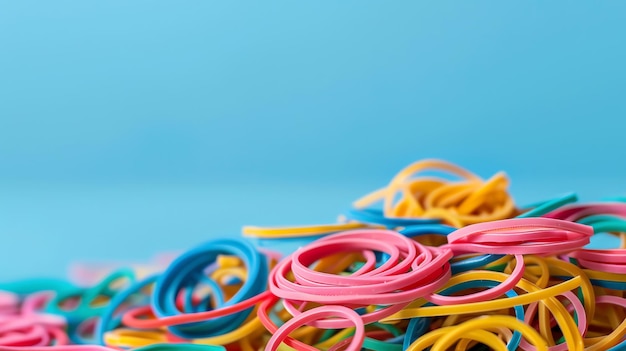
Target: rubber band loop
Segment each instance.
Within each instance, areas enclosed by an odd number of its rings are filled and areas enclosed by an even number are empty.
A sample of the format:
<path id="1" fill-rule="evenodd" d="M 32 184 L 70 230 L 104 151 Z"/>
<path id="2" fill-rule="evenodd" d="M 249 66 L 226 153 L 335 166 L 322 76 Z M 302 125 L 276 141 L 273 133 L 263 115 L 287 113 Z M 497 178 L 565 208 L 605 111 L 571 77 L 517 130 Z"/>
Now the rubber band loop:
<path id="1" fill-rule="evenodd" d="M 505 294 L 508 291 L 514 288 L 521 279 L 524 274 L 525 269 L 524 258 L 520 255 L 515 255 L 516 265 L 512 274 L 503 282 L 497 286 L 487 290 L 471 294 L 459 296 L 448 296 L 436 294 L 432 294 L 425 297 L 429 302 L 439 305 L 452 305 L 476 302 L 488 300 Z M 463 272 L 458 275 L 462 276 Z"/>
<path id="2" fill-rule="evenodd" d="M 352 209 L 347 211 L 345 215 L 347 219 L 363 223 L 385 226 L 390 229 L 401 227 L 415 226 L 419 226 L 438 223 L 440 220 L 433 218 L 406 218 L 386 217 L 381 210 L 369 208 L 362 209 Z"/>
<path id="3" fill-rule="evenodd" d="M 272 336 L 265 349 L 267 351 L 273 351 L 277 350 L 278 346 L 288 335 L 291 332 L 300 326 L 308 324 L 320 318 L 339 317 L 352 321 L 355 330 L 352 342 L 344 351 L 360 351 L 365 337 L 365 330 L 363 322 L 358 314 L 352 310 L 346 307 L 329 305 L 312 309 L 301 314 L 282 325 Z M 332 347 L 329 351 L 334 349 Z"/>
<path id="4" fill-rule="evenodd" d="M 398 173 L 391 181 L 387 187 L 373 192 L 354 202 L 353 207 L 358 210 L 371 210 L 370 206 L 382 200 L 384 217 L 389 218 L 434 219 L 446 221 L 451 225 L 458 227 L 468 224 L 507 218 L 515 212 L 515 206 L 511 198 L 506 192 L 508 181 L 504 173 L 499 173 L 485 182 L 476 175 L 448 162 L 437 160 L 423 160 L 410 165 Z M 429 170 L 442 171 L 451 175 L 461 177 L 461 182 L 452 182 L 445 178 L 422 177 L 415 177 L 420 173 Z"/>
<path id="5" fill-rule="evenodd" d="M 546 342 L 537 331 L 513 317 L 507 316 L 487 316 L 480 318 L 476 318 L 466 322 L 458 326 L 446 328 L 446 332 L 441 334 L 433 344 L 432 351 L 444 351 L 453 344 L 455 340 L 472 336 L 471 332 L 482 330 L 478 328 L 487 328 L 495 326 L 507 326 L 521 332 L 524 337 L 530 339 L 535 346 L 537 351 L 547 351 L 548 349 Z M 426 343 L 418 340 L 407 349 L 407 351 L 416 351 L 425 349 Z M 490 342 L 482 334 L 477 338 L 481 342 L 488 342 L 489 346 L 501 349 L 503 347 L 498 347 L 496 343 Z M 506 346 L 502 349 L 506 350 Z"/>
<path id="6" fill-rule="evenodd" d="M 300 307 L 296 307 L 294 302 L 301 301 L 356 306 L 383 305 L 387 307 L 362 315 L 364 322 L 368 324 L 398 311 L 411 301 L 433 292 L 447 281 L 450 271 L 447 262 L 451 256 L 450 251 L 433 248 L 427 248 L 393 231 L 369 229 L 345 232 L 323 238 L 297 251 L 278 264 L 272 272 L 269 284 L 271 292 L 278 297 L 285 299 L 284 306 L 294 316 L 301 314 Z M 379 267 L 366 266 L 349 276 L 338 275 L 319 272 L 309 269 L 311 264 L 331 254 L 359 251 L 382 251 L 390 255 L 389 259 Z M 313 326 L 324 328 L 343 328 L 348 326 L 350 321 L 338 319 L 318 321 Z M 286 278 L 290 274 L 295 276 L 294 282 Z"/>
<path id="7" fill-rule="evenodd" d="M 177 258 L 159 278 L 156 283 L 152 298 L 152 309 L 158 318 L 172 317 L 181 313 L 175 303 L 176 297 L 180 290 L 193 287 L 199 282 L 199 275 L 205 268 L 216 260 L 218 255 L 223 254 L 236 256 L 243 260 L 248 270 L 248 278 L 236 294 L 222 305 L 217 307 L 223 310 L 260 294 L 265 290 L 268 271 L 267 262 L 264 256 L 257 251 L 248 243 L 242 240 L 230 239 L 220 239 L 210 241 L 191 250 Z M 230 332 L 238 328 L 253 310 L 248 309 L 231 314 L 223 314 L 221 318 L 180 325 L 172 325 L 168 327 L 175 335 L 188 339 L 205 338 Z"/>
<path id="8" fill-rule="evenodd" d="M 103 311 L 94 331 L 94 335 L 97 343 L 105 346 L 104 333 L 120 324 L 120 320 L 114 320 L 115 311 L 131 296 L 138 293 L 143 289 L 150 285 L 154 284 L 158 278 L 157 274 L 146 278 L 142 281 L 133 284 L 125 290 L 115 296 L 106 307 Z"/>
<path id="9" fill-rule="evenodd" d="M 457 230 L 448 236 L 449 247 L 457 252 L 476 252 L 502 254 L 551 254 L 580 248 L 589 243 L 589 239 L 593 234 L 593 229 L 588 226 L 561 220 L 545 218 L 517 218 L 471 225 Z"/>
<path id="10" fill-rule="evenodd" d="M 244 226 L 242 230 L 242 234 L 247 237 L 266 238 L 284 238 L 314 236 L 330 234 L 347 230 L 365 228 L 370 227 L 367 223 L 350 222 L 348 223 L 326 224 L 318 225 L 291 227 L 266 227 Z"/>
<path id="11" fill-rule="evenodd" d="M 522 210 L 523 212 L 516 217 L 519 218 L 540 217 L 546 214 L 556 210 L 568 204 L 578 202 L 578 196 L 574 193 L 569 193 L 554 199 L 533 204 L 523 207 Z"/>

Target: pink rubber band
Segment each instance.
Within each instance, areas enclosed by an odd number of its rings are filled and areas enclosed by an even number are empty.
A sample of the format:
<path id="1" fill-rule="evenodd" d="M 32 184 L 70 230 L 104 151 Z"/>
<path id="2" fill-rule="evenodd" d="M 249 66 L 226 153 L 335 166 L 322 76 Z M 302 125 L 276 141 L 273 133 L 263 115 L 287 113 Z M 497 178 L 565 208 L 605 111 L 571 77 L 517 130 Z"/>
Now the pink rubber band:
<path id="1" fill-rule="evenodd" d="M 622 274 L 626 274 L 626 249 L 611 249 L 603 250 L 583 249 L 571 253 L 568 256 L 576 258 L 578 262 L 582 267 L 602 272 Z"/>
<path id="2" fill-rule="evenodd" d="M 456 252 L 476 252 L 494 254 L 555 254 L 570 251 L 581 248 L 588 244 L 593 232 L 593 227 L 562 220 L 550 218 L 515 218 L 470 225 L 460 229 L 448 235 L 448 247 Z"/>
<path id="3" fill-rule="evenodd" d="M 313 302 L 332 305 L 341 305 L 351 308 L 358 308 L 378 304 L 381 308 L 361 316 L 362 320 L 367 324 L 375 322 L 401 310 L 410 302 L 433 293 L 447 282 L 451 274 L 448 261 L 452 256 L 451 250 L 424 246 L 394 231 L 374 229 L 364 229 L 342 232 L 322 238 L 298 250 L 279 263 L 271 272 L 269 283 L 270 291 L 276 296 L 284 299 L 283 303 L 287 311 L 295 317 L 300 316 L 307 304 L 302 302 Z M 361 252 L 368 260 L 358 271 L 346 276 L 314 271 L 310 266 L 324 257 L 349 252 Z M 343 328 L 351 326 L 350 320 L 336 318 L 312 321 L 312 326 L 323 328 Z M 390 257 L 377 268 L 375 264 L 374 252 L 384 252 Z M 292 273 L 294 277 L 293 281 L 287 278 Z"/>
<path id="4" fill-rule="evenodd" d="M 0 346 L 0 351 L 120 351 L 116 349 L 103 346 L 93 345 L 66 345 L 62 346 L 40 346 L 18 347 Z"/>
<path id="5" fill-rule="evenodd" d="M 69 343 L 69 339 L 64 331 L 66 324 L 65 319 L 61 316 L 38 312 L 52 296 L 49 292 L 43 292 L 30 295 L 24 299 L 20 311 L 14 314 L 6 314 L 0 315 L 0 349 L 5 346 L 48 346 L 53 339 L 56 345 L 63 345 Z"/>
<path id="6" fill-rule="evenodd" d="M 281 343 L 291 332 L 304 325 L 309 325 L 313 322 L 321 318 L 340 317 L 350 320 L 355 330 L 352 341 L 345 351 L 360 351 L 365 337 L 365 329 L 363 321 L 357 313 L 347 307 L 339 306 L 322 306 L 305 312 L 294 318 L 288 321 L 284 324 L 276 331 L 268 342 L 265 348 L 266 351 L 275 351 Z"/>
<path id="7" fill-rule="evenodd" d="M 522 279 L 525 271 L 525 263 L 522 255 L 518 254 L 515 256 L 516 264 L 515 268 L 508 278 L 493 288 L 476 293 L 459 296 L 447 296 L 436 294 L 426 296 L 426 299 L 431 302 L 438 305 L 451 305 L 469 303 L 480 302 L 495 298 L 505 294 L 508 291 L 514 288 L 518 282 Z"/>
<path id="8" fill-rule="evenodd" d="M 577 204 L 564 206 L 543 216 L 549 218 L 560 219 L 574 222 L 582 218 L 593 215 L 601 214 L 614 215 L 622 217 L 626 217 L 626 204 L 622 203 L 594 203 L 590 204 Z"/>
<path id="9" fill-rule="evenodd" d="M 423 296 L 437 288 L 431 284 L 445 274 L 447 262 L 451 257 L 451 251 L 425 247 L 393 231 L 379 230 L 361 230 L 332 235 L 300 249 L 281 262 L 272 272 L 270 279 L 270 290 L 278 297 L 299 301 L 313 301 L 323 303 L 356 303 L 360 300 L 367 300 L 365 304 L 391 304 L 409 302 Z M 368 272 L 361 272 L 356 276 L 342 276 L 312 271 L 308 266 L 319 259 L 332 254 L 344 252 L 355 252 L 355 247 L 375 251 L 383 251 L 396 258 L 400 252 L 399 263 L 391 260 L 379 267 Z M 297 277 L 295 282 L 289 281 L 286 277 L 291 271 Z M 391 250 L 395 240 L 405 246 Z"/>
<path id="10" fill-rule="evenodd" d="M 10 314 L 15 313 L 18 309 L 19 301 L 19 297 L 15 294 L 10 292 L 4 291 L 0 291 L 0 314 Z"/>

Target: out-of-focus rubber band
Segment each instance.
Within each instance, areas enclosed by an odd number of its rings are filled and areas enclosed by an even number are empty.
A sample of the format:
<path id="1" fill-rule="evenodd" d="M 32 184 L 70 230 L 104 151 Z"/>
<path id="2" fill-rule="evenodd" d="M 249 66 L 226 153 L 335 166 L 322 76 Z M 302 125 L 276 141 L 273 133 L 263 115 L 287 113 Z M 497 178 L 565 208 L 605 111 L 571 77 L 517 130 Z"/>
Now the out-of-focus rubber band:
<path id="1" fill-rule="evenodd" d="M 544 201 L 526 206 L 522 208 L 523 213 L 522 213 L 516 217 L 520 218 L 539 217 L 558 209 L 570 203 L 574 203 L 579 200 L 577 194 L 573 193 L 569 193 L 551 200 Z"/>
<path id="2" fill-rule="evenodd" d="M 266 227 L 244 226 L 242 230 L 243 235 L 245 236 L 261 238 L 274 238 L 291 237 L 314 236 L 334 233 L 347 230 L 371 227 L 367 223 L 350 222 L 348 223 L 342 223 L 317 225 L 293 227 Z"/>
<path id="3" fill-rule="evenodd" d="M 0 290 L 4 290 L 20 295 L 29 295 L 33 293 L 44 291 L 53 291 L 58 294 L 66 294 L 69 292 L 76 292 L 80 288 L 63 279 L 47 278 L 35 278 L 33 279 L 26 279 L 10 282 L 6 282 L 0 283 Z"/>
<path id="4" fill-rule="evenodd" d="M 120 328 L 104 333 L 102 338 L 105 345 L 110 347 L 123 348 L 128 348 L 141 347 L 158 343 L 164 343 L 168 341 L 164 332 L 159 330 L 138 330 L 122 328 Z"/>
<path id="5" fill-rule="evenodd" d="M 486 181 L 460 167 L 445 161 L 435 160 L 423 160 L 412 164 L 400 171 L 391 181 L 387 187 L 373 192 L 354 202 L 353 206 L 357 209 L 367 208 L 377 202 L 382 201 L 384 217 L 389 218 L 402 218 L 421 219 L 428 218 L 442 220 L 456 227 L 468 224 L 506 218 L 513 214 L 515 207 L 511 197 L 507 194 L 508 180 L 503 173 L 499 173 L 490 179 Z M 424 177 L 416 178 L 416 174 L 429 170 L 440 171 L 461 178 L 461 182 L 452 182 L 443 178 Z"/>
<path id="6" fill-rule="evenodd" d="M 457 229 L 450 226 L 439 224 L 425 224 L 423 225 L 414 225 L 405 227 L 397 232 L 408 237 L 414 237 L 422 235 L 437 234 L 445 236 L 455 231 Z"/>
<path id="7" fill-rule="evenodd" d="M 358 222 L 384 226 L 391 229 L 410 226 L 418 226 L 437 223 L 440 221 L 434 218 L 409 218 L 389 217 L 385 216 L 381 210 L 368 208 L 362 209 L 352 209 L 347 211 L 346 215 L 347 219 L 356 221 Z"/>
<path id="8" fill-rule="evenodd" d="M 583 218 L 594 215 L 616 215 L 622 217 L 626 217 L 626 203 L 589 203 L 585 204 L 574 204 L 565 206 L 548 213 L 543 217 L 560 219 L 570 221 L 578 221 Z"/>
<path id="9" fill-rule="evenodd" d="M 146 287 L 152 284 L 157 280 L 158 276 L 157 274 L 146 278 L 142 281 L 133 284 L 125 290 L 113 297 L 113 298 L 103 311 L 94 331 L 94 335 L 97 342 L 101 345 L 105 345 L 104 335 L 106 331 L 117 326 L 120 321 L 113 319 L 115 313 L 124 302 L 131 296 L 139 292 Z"/>

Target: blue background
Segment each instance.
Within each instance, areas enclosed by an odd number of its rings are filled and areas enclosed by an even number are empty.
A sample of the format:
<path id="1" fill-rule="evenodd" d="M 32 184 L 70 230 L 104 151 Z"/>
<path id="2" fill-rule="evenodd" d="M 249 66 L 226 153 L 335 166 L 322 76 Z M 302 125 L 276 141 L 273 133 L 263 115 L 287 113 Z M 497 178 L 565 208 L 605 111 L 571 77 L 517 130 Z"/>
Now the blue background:
<path id="1" fill-rule="evenodd" d="M 261 2 L 225 1 L 19 1 L 0 1 L 0 279 L 43 274 L 63 276 L 70 261 L 149 259 L 155 252 L 184 249 L 215 236 L 238 235 L 242 224 L 276 225 L 331 221 L 357 196 L 384 184 L 400 167 L 427 156 L 452 160 L 486 177 L 505 169 L 513 180 L 512 191 L 521 204 L 575 190 L 586 200 L 625 193 L 626 164 L 621 157 L 625 148 L 626 2 L 533 1 L 515 2 L 481 1 L 283 1 Z"/>

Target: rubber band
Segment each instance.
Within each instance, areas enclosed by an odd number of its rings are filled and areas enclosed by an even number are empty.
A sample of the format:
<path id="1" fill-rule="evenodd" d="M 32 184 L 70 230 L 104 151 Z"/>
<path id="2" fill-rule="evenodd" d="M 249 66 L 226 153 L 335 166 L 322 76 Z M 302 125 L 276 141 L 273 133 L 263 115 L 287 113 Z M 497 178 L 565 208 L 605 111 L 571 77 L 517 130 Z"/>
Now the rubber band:
<path id="1" fill-rule="evenodd" d="M 430 317 L 455 314 L 460 312 L 463 313 L 478 313 L 507 308 L 511 308 L 517 305 L 524 305 L 537 301 L 550 298 L 561 294 L 567 291 L 575 289 L 581 285 L 581 277 L 573 277 L 573 278 L 553 286 L 544 289 L 540 289 L 524 279 L 520 280 L 517 287 L 528 292 L 528 293 L 515 297 L 503 299 L 498 299 L 486 302 L 479 302 L 450 306 L 414 307 L 408 307 L 397 313 L 381 320 L 381 322 L 388 322 L 419 317 Z M 492 280 L 501 282 L 508 278 L 506 274 L 495 272 L 483 271 L 485 272 L 468 272 L 481 277 L 486 280 Z M 454 281 L 454 276 L 449 284 L 456 284 L 461 281 Z M 425 300 L 418 300 L 417 304 L 426 304 Z"/>
<path id="2" fill-rule="evenodd" d="M 265 350 L 270 351 L 275 351 L 282 340 L 286 338 L 288 334 L 297 328 L 301 325 L 312 324 L 312 322 L 320 318 L 337 317 L 344 319 L 350 320 L 355 328 L 354 336 L 350 345 L 344 350 L 349 351 L 360 351 L 365 337 L 365 331 L 363 322 L 360 316 L 355 312 L 347 307 L 339 306 L 329 306 L 331 305 L 312 309 L 303 313 L 287 322 L 276 331 L 268 342 Z M 332 347 L 329 351 L 334 349 Z"/>
<path id="3" fill-rule="evenodd" d="M 18 295 L 24 296 L 43 291 L 52 291 L 58 294 L 66 294 L 69 292 L 75 292 L 80 289 L 73 284 L 65 280 L 50 278 L 35 278 L 33 279 L 26 279 L 4 283 L 0 283 L 0 289 Z"/>
<path id="4" fill-rule="evenodd" d="M 480 342 L 485 343 L 495 349 L 502 350 L 507 350 L 505 345 L 501 342 L 499 338 L 492 339 L 485 337 L 485 333 L 476 334 L 472 334 L 484 328 L 492 328 L 495 326 L 507 326 L 520 332 L 523 336 L 531 341 L 538 351 L 547 351 L 548 349 L 546 342 L 539 333 L 529 326 L 511 316 L 485 316 L 485 317 L 473 319 L 458 326 L 439 329 L 446 332 L 439 332 L 436 340 L 431 340 L 435 343 L 430 343 L 431 339 L 427 338 L 419 339 L 408 348 L 407 351 L 416 351 L 423 350 L 427 347 L 432 345 L 432 351 L 444 351 L 460 338 L 472 338 L 476 337 Z"/>
<path id="5" fill-rule="evenodd" d="M 501 171 L 486 180 L 449 162 L 426 159 L 404 168 L 385 187 L 361 198 L 333 224 L 290 227 L 244 227 L 243 232 L 259 249 L 246 240 L 216 239 L 153 265 L 132 265 L 125 269 L 112 271 L 122 263 L 77 267 L 74 283 L 53 279 L 32 279 L 0 284 L 0 351 L 193 351 L 212 350 L 239 351 L 278 350 L 282 351 L 359 350 L 393 351 L 430 349 L 434 351 L 526 350 L 577 351 L 626 350 L 626 305 L 626 202 L 578 203 L 574 193 L 518 208 L 508 192 L 509 180 Z M 594 233 L 613 234 L 612 249 L 596 249 L 600 237 L 591 239 Z M 96 345 L 71 345 L 78 343 L 100 343 Z"/>
<path id="6" fill-rule="evenodd" d="M 400 227 L 419 226 L 438 223 L 440 220 L 433 218 L 404 218 L 386 217 L 381 210 L 370 208 L 364 208 L 360 209 L 351 209 L 347 211 L 345 215 L 347 219 L 363 223 L 375 225 L 380 225 L 392 229 Z"/>
<path id="7" fill-rule="evenodd" d="M 585 336 L 587 329 L 587 317 L 583 305 L 574 294 L 568 291 L 561 295 L 570 301 L 575 310 L 578 321 L 578 331 L 581 336 Z M 527 308 L 525 322 L 530 325 L 530 321 L 534 316 L 536 311 L 539 307 L 539 303 L 533 303 Z M 552 338 L 552 332 L 548 323 L 544 322 L 542 325 L 541 336 Z M 564 343 L 549 347 L 549 351 L 557 351 L 568 350 L 568 345 Z M 520 347 L 524 350 L 533 350 L 532 346 L 525 340 L 521 340 Z M 547 342 L 551 345 L 555 344 L 553 340 Z"/>
<path id="8" fill-rule="evenodd" d="M 425 247 L 395 232 L 382 230 L 361 230 L 345 232 L 325 237 L 297 251 L 277 265 L 272 272 L 269 284 L 271 292 L 278 297 L 285 299 L 284 306 L 294 317 L 302 313 L 293 301 L 304 301 L 328 304 L 348 304 L 354 306 L 383 305 L 388 306 L 362 316 L 364 322 L 368 324 L 400 310 L 406 304 L 415 299 L 429 294 L 444 284 L 450 274 L 449 266 L 447 262 L 451 255 L 449 251 Z M 368 266 L 348 276 L 344 276 L 318 272 L 308 269 L 309 265 L 330 254 L 360 251 L 383 251 L 390 255 L 389 259 L 380 266 L 372 269 Z M 325 328 L 346 328 L 351 321 L 334 319 L 319 321 L 313 326 Z M 287 279 L 288 274 L 294 274 L 295 282 Z"/>
<path id="9" fill-rule="evenodd" d="M 457 252 L 474 252 L 502 254 L 552 254 L 577 249 L 589 243 L 589 239 L 593 234 L 593 229 L 588 226 L 561 220 L 545 218 L 517 218 L 471 225 L 460 229 L 448 235 L 449 247 Z"/>
<path id="10" fill-rule="evenodd" d="M 317 225 L 293 227 L 266 227 L 244 226 L 242 230 L 242 234 L 249 237 L 266 238 L 299 237 L 302 236 L 316 236 L 323 235 L 354 229 L 366 228 L 370 226 L 370 224 L 354 222 L 350 222 L 348 223 L 342 223 Z"/>
<path id="11" fill-rule="evenodd" d="M 423 160 L 406 167 L 395 176 L 387 187 L 376 191 L 354 202 L 353 206 L 357 209 L 364 209 L 379 201 L 383 201 L 384 216 L 388 218 L 427 218 L 444 220 L 455 227 L 478 222 L 508 218 L 516 209 L 510 196 L 506 192 L 508 181 L 503 173 L 499 173 L 485 182 L 477 176 L 457 166 L 447 162 L 438 160 Z M 442 171 L 461 178 L 462 182 L 451 182 L 445 179 L 428 177 L 415 178 L 415 175 L 430 169 Z M 399 192 L 401 198 L 396 202 Z M 456 206 L 452 211 L 452 206 Z"/>
<path id="12" fill-rule="evenodd" d="M 482 287 L 489 288 L 493 288 L 497 286 L 499 282 L 495 281 L 482 280 L 478 281 L 468 280 L 446 288 L 441 292 L 444 294 L 449 294 L 458 292 L 470 288 Z M 512 334 L 510 341 L 507 344 L 507 350 L 512 351 L 516 350 L 519 345 L 521 338 L 521 334 L 517 331 Z M 521 321 L 525 321 L 525 312 L 521 305 L 513 306 L 516 318 Z M 415 335 L 416 331 L 411 331 L 412 335 L 405 343 L 405 350 L 410 344 L 418 338 Z M 519 295 L 512 289 L 505 292 L 506 297 L 514 297 Z M 429 321 L 429 318 L 415 318 L 410 321 Z M 426 326 L 421 326 L 422 329 L 418 330 L 422 335 L 427 329 L 427 323 Z M 410 332 L 407 328 L 407 334 Z"/>
<path id="13" fill-rule="evenodd" d="M 268 269 L 266 259 L 247 242 L 233 239 L 222 239 L 210 241 L 187 252 L 175 260 L 157 280 L 153 294 L 152 308 L 156 316 L 160 318 L 181 314 L 175 303 L 175 298 L 181 289 L 193 288 L 199 281 L 199 275 L 205 268 L 216 260 L 218 255 L 224 254 L 237 256 L 243 260 L 248 270 L 248 278 L 241 288 L 230 300 L 225 302 L 220 308 L 231 306 L 262 293 L 265 289 Z M 174 334 L 186 338 L 204 338 L 227 333 L 236 329 L 245 320 L 252 310 L 249 309 L 232 314 L 222 315 L 220 319 L 214 319 L 191 324 L 173 325 L 168 327 Z"/>
<path id="14" fill-rule="evenodd" d="M 518 218 L 541 217 L 566 205 L 578 201 L 578 196 L 574 193 L 569 193 L 551 200 L 550 200 L 537 203 L 522 207 L 522 213 L 517 216 Z"/>
<path id="15" fill-rule="evenodd" d="M 125 290 L 115 296 L 103 311 L 94 332 L 95 340 L 101 345 L 105 345 L 104 333 L 120 324 L 120 320 L 114 320 L 114 314 L 123 303 L 131 296 L 138 293 L 143 289 L 153 284 L 157 279 L 159 275 L 154 275 L 147 278 L 140 282 L 137 282 L 133 284 Z"/>
<path id="16" fill-rule="evenodd" d="M 134 271 L 127 269 L 121 269 L 114 272 L 93 287 L 85 289 L 81 289 L 55 294 L 45 308 L 46 312 L 63 316 L 67 319 L 68 327 L 68 334 L 70 338 L 74 343 L 81 344 L 91 343 L 93 341 L 81 335 L 85 323 L 92 323 L 106 309 L 106 305 L 98 303 L 98 299 L 103 297 L 108 299 L 124 288 L 114 286 L 125 281 L 131 284 L 135 281 Z M 69 308 L 64 307 L 64 303 L 71 300 L 74 301 Z"/>
<path id="17" fill-rule="evenodd" d="M 513 289 L 522 278 L 525 269 L 524 258 L 520 255 L 515 255 L 516 263 L 517 261 L 515 268 L 509 277 L 499 285 L 490 289 L 475 293 L 459 296 L 448 296 L 436 294 L 432 294 L 425 297 L 428 301 L 438 305 L 452 305 L 476 302 L 488 300 L 505 294 L 509 290 Z M 463 272 L 458 275 L 462 276 Z"/>

